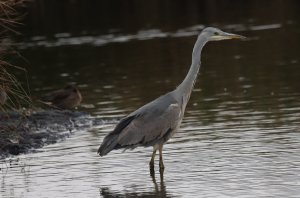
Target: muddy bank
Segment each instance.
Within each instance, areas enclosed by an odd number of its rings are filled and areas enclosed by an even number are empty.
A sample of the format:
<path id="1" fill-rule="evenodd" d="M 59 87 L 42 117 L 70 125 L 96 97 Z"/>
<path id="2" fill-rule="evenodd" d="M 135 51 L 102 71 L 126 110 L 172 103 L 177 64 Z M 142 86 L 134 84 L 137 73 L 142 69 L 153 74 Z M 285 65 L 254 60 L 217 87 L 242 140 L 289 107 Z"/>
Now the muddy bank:
<path id="1" fill-rule="evenodd" d="M 66 138 L 76 131 L 90 128 L 91 126 L 100 125 L 102 121 L 96 119 L 84 112 L 68 111 L 49 110 L 47 111 L 40 111 L 34 112 L 29 116 L 26 117 L 17 113 L 12 113 L 0 114 L 0 159 L 4 158 L 10 155 L 17 155 L 23 153 L 33 152 L 37 148 L 43 147 L 44 145 L 56 143 L 58 141 Z"/>

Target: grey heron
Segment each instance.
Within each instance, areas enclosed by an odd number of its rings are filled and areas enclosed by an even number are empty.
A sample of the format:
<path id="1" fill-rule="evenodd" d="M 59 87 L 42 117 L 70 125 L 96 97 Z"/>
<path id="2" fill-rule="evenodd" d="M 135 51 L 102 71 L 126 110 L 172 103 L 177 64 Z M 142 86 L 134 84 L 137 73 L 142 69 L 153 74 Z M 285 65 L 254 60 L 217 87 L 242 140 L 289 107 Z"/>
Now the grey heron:
<path id="1" fill-rule="evenodd" d="M 139 146 L 145 146 L 143 147 L 153 146 L 153 153 L 149 164 L 152 171 L 154 167 L 154 160 L 157 150 L 159 151 L 159 164 L 160 170 L 164 170 L 164 166 L 162 154 L 163 146 L 173 135 L 176 132 L 180 125 L 184 116 L 185 109 L 188 102 L 198 74 L 200 66 L 202 49 L 208 41 L 215 41 L 229 39 L 241 39 L 245 37 L 235 34 L 227 33 L 216 28 L 211 27 L 207 27 L 199 34 L 192 52 L 192 62 L 189 70 L 186 76 L 180 85 L 174 90 L 161 96 L 131 113 L 122 119 L 120 121 L 115 127 L 104 139 L 98 151 L 99 156 L 103 156 L 115 149 L 133 149 Z"/>

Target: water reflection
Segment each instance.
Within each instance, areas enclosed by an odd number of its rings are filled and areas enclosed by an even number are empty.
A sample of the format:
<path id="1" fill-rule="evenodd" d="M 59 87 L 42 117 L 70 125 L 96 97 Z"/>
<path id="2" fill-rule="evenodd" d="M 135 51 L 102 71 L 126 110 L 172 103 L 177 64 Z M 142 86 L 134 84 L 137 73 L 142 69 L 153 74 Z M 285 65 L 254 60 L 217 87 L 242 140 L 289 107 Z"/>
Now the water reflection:
<path id="1" fill-rule="evenodd" d="M 151 29 L 139 31 L 135 34 L 126 35 L 118 34 L 111 34 L 95 36 L 73 36 L 69 34 L 59 34 L 54 36 L 55 38 L 50 40 L 46 37 L 36 36 L 30 38 L 26 42 L 22 42 L 18 43 L 19 49 L 23 49 L 35 47 L 54 47 L 74 45 L 83 45 L 102 46 L 114 43 L 121 43 L 128 42 L 136 40 L 146 40 L 164 38 L 168 37 L 172 38 L 183 37 L 197 36 L 201 30 L 206 26 L 203 25 L 198 25 L 194 26 L 188 27 L 172 32 L 163 32 L 158 29 Z M 220 26 L 219 28 L 236 32 L 255 31 L 269 30 L 281 28 L 283 26 L 280 24 L 252 25 L 248 26 L 241 24 L 230 25 Z M 248 38 L 245 40 L 252 40 L 256 38 Z"/>
<path id="2" fill-rule="evenodd" d="M 153 171 L 150 171 L 150 175 L 153 183 L 154 184 L 153 191 L 147 192 L 141 192 L 143 193 L 136 192 L 132 192 L 125 190 L 126 192 L 123 193 L 123 194 L 119 192 L 114 192 L 107 188 L 108 187 L 100 188 L 100 193 L 101 197 L 106 198 L 112 198 L 127 197 L 132 198 L 130 197 L 147 198 L 162 198 L 175 197 L 166 192 L 166 187 L 164 181 L 164 173 L 162 172 L 159 173 L 160 182 L 158 184 L 157 182 L 155 174 Z"/>

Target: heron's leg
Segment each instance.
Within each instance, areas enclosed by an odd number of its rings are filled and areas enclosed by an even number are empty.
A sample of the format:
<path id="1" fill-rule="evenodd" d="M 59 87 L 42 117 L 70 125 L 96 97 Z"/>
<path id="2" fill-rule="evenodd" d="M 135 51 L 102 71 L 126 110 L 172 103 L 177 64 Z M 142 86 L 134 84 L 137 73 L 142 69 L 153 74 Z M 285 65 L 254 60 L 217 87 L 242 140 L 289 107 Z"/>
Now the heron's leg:
<path id="1" fill-rule="evenodd" d="M 154 145 L 153 150 L 153 151 L 151 159 L 149 165 L 151 169 L 154 169 L 154 161 L 157 149 Z"/>
<path id="2" fill-rule="evenodd" d="M 162 154 L 163 145 L 160 145 L 159 148 L 159 156 L 160 154 L 159 162 L 160 170 L 164 170 L 164 166 Z"/>

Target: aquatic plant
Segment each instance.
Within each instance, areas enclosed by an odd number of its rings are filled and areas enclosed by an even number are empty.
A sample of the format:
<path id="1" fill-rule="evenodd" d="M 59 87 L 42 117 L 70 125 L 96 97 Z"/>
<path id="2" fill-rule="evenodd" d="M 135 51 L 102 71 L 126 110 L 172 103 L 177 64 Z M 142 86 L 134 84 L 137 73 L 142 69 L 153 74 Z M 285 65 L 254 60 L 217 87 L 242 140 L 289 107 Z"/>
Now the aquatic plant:
<path id="1" fill-rule="evenodd" d="M 6 60 L 8 56 L 12 57 L 15 56 L 19 56 L 17 52 L 11 47 L 12 41 L 11 37 L 19 33 L 16 30 L 17 26 L 20 25 L 20 21 L 23 17 L 22 13 L 18 10 L 24 7 L 27 0 L 1 0 L 0 3 L 0 66 L 0 111 L 13 110 L 21 109 L 21 106 L 31 104 L 31 100 L 28 94 L 25 90 L 20 82 L 15 75 L 16 72 L 22 71 L 27 76 L 25 69 L 12 64 L 11 64 L 9 60 Z"/>

